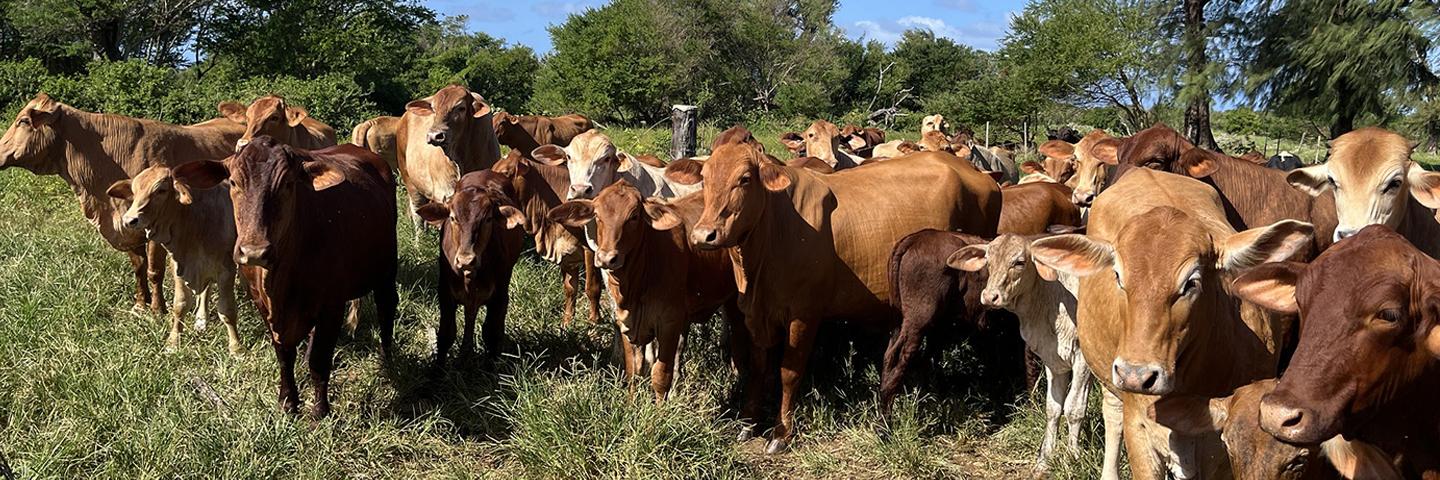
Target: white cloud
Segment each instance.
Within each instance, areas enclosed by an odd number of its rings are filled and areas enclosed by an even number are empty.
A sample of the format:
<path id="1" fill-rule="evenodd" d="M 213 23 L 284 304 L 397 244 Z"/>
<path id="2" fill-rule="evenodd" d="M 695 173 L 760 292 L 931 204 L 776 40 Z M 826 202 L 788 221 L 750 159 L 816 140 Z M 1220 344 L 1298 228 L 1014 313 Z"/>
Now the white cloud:
<path id="1" fill-rule="evenodd" d="M 901 32 L 889 29 L 874 21 L 864 20 L 854 22 L 855 27 L 859 29 L 864 38 L 879 41 L 888 45 L 892 45 L 899 40 L 901 36 Z"/>
<path id="2" fill-rule="evenodd" d="M 929 30 L 938 36 L 960 41 L 965 36 L 960 30 L 949 25 L 943 20 L 935 18 L 919 16 L 907 16 L 898 20 L 897 24 L 907 29 L 912 29 L 916 28 Z"/>
<path id="3" fill-rule="evenodd" d="M 543 1 L 537 2 L 532 5 L 532 11 L 548 17 L 565 16 L 581 13 L 590 8 L 599 6 L 597 1 L 593 0 L 584 0 L 580 1 Z"/>
<path id="4" fill-rule="evenodd" d="M 848 29 L 852 37 L 863 37 L 868 40 L 876 40 L 892 46 L 902 38 L 903 32 L 914 29 L 929 30 L 939 37 L 948 38 L 962 44 L 988 50 L 996 48 L 998 40 L 1005 29 L 982 23 L 974 23 L 961 27 L 949 24 L 943 19 L 913 15 L 899 18 L 898 20 L 864 20 L 853 22 L 853 28 Z"/>

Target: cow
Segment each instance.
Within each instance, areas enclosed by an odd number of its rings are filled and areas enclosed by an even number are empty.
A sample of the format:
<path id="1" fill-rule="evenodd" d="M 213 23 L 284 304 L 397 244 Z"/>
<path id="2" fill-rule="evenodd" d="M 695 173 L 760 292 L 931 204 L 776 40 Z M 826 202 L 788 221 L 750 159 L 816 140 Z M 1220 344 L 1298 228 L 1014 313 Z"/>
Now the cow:
<path id="1" fill-rule="evenodd" d="M 537 148 L 544 145 L 568 146 L 576 136 L 593 128 L 593 123 L 586 117 L 576 114 L 557 117 L 535 116 L 519 116 L 500 111 L 494 115 L 493 122 L 495 133 L 500 143 L 528 155 Z"/>
<path id="2" fill-rule="evenodd" d="M 211 188 L 228 179 L 238 237 L 233 252 L 261 317 L 265 320 L 280 368 L 279 410 L 297 414 L 301 405 L 293 375 L 298 343 L 309 336 L 308 362 L 315 395 L 311 415 L 318 419 L 330 414 L 328 394 L 333 355 L 348 300 L 373 292 L 379 317 L 382 362 L 388 359 L 392 350 L 393 326 L 398 298 L 395 286 L 397 263 L 395 186 L 382 159 L 369 151 L 350 144 L 310 152 L 281 144 L 267 136 L 256 137 L 238 153 L 222 161 L 198 160 L 173 168 L 174 183 L 190 191 Z"/>
<path id="3" fill-rule="evenodd" d="M 948 137 L 941 132 L 937 131 L 931 131 L 923 134 L 921 140 L 918 142 L 924 151 L 944 152 L 955 153 L 955 147 L 951 145 Z"/>
<path id="4" fill-rule="evenodd" d="M 872 155 L 871 160 L 885 159 L 898 157 L 907 154 L 916 152 L 921 150 L 919 145 L 906 140 L 894 140 L 878 145 L 872 151 Z"/>
<path id="5" fill-rule="evenodd" d="M 365 121 L 354 127 L 351 137 L 351 143 L 376 153 L 398 174 L 403 174 L 398 167 L 397 131 L 402 117 L 386 116 L 379 116 Z"/>
<path id="6" fill-rule="evenodd" d="M 1365 226 L 1374 224 L 1385 225 L 1397 231 L 1422 251 L 1433 257 L 1440 256 L 1440 227 L 1433 210 L 1440 207 L 1440 173 L 1428 172 L 1410 158 L 1413 146 L 1404 136 L 1371 126 L 1343 134 L 1331 142 L 1330 161 L 1324 164 L 1294 170 L 1285 175 L 1286 180 L 1297 189 L 1326 201 L 1332 196 L 1337 221 L 1332 238 L 1337 241 L 1357 232 Z"/>
<path id="7" fill-rule="evenodd" d="M 899 313 L 890 304 L 886 265 L 895 242 L 906 234 L 926 228 L 959 229 L 979 235 L 993 235 L 1000 216 L 999 186 L 987 175 L 945 153 L 921 152 L 860 169 L 827 175 L 780 165 L 769 160 L 761 148 L 745 143 L 721 145 L 702 167 L 705 210 L 690 233 L 691 241 L 704 248 L 734 248 L 737 278 L 743 292 L 741 306 L 753 343 L 751 379 L 762 378 L 770 368 L 768 350 L 783 344 L 781 419 L 766 452 L 775 453 L 787 449 L 794 432 L 793 410 L 800 382 L 820 321 L 846 319 L 887 330 L 895 325 Z M 761 399 L 753 387 L 742 411 L 742 419 L 755 420 Z M 821 295 L 796 295 L 792 292 L 826 292 Z"/>
<path id="8" fill-rule="evenodd" d="M 1010 156 L 996 154 L 988 149 L 967 144 L 951 144 L 956 156 L 969 162 L 982 171 L 998 173 L 997 181 L 1004 185 L 1008 184 L 1012 185 L 1018 183 L 1020 179 L 1020 171 Z"/>
<path id="9" fill-rule="evenodd" d="M 1088 209 L 1095 198 L 1107 185 L 1119 164 L 1118 153 L 1121 141 L 1112 137 L 1101 139 L 1089 145 L 1083 158 L 1079 163 L 1076 173 L 1072 177 L 1072 202 L 1084 209 Z"/>
<path id="10" fill-rule="evenodd" d="M 1286 260 L 1309 245 L 1314 228 L 1309 224 L 1289 219 L 1238 233 L 1226 220 L 1221 197 L 1215 189 L 1195 179 L 1150 169 L 1135 169 L 1096 199 L 1086 235 L 1068 234 L 1037 239 L 1029 246 L 1033 260 L 1041 264 L 1080 278 L 1077 326 L 1083 356 L 1104 387 L 1105 459 L 1102 474 L 1107 480 L 1118 478 L 1119 441 L 1122 429 L 1134 478 L 1144 480 L 1170 475 L 1180 478 L 1209 477 L 1220 464 L 1224 446 L 1216 434 L 1198 437 L 1178 434 L 1145 416 L 1150 404 L 1169 395 L 1221 396 L 1253 381 L 1275 376 L 1292 321 L 1289 316 L 1270 313 L 1236 298 L 1227 285 L 1237 273 L 1266 261 Z"/>
<path id="11" fill-rule="evenodd" d="M 815 157 L 798 157 L 786 162 L 786 165 L 791 167 L 809 169 L 821 173 L 834 173 L 834 169 L 827 163 Z"/>
<path id="12" fill-rule="evenodd" d="M 1260 165 L 1266 165 L 1268 160 L 1263 154 L 1252 149 L 1236 158 Z"/>
<path id="13" fill-rule="evenodd" d="M 1301 258 L 1309 258 L 1333 244 L 1332 232 L 1336 231 L 1336 204 L 1333 195 L 1321 193 L 1311 198 L 1290 188 L 1285 172 L 1270 169 L 1222 154 L 1195 147 L 1177 132 L 1161 123 L 1124 140 L 1118 152 L 1118 162 L 1133 166 L 1155 168 L 1196 178 L 1214 187 L 1220 194 L 1227 219 L 1236 230 L 1243 230 L 1285 219 L 1291 219 L 1313 224 L 1317 230 L 1310 251 L 1300 253 Z"/>
<path id="14" fill-rule="evenodd" d="M 934 114 L 923 117 L 920 132 L 922 137 L 931 132 L 939 132 L 948 142 L 950 135 L 950 125 L 943 115 Z"/>
<path id="15" fill-rule="evenodd" d="M 163 285 L 166 257 L 165 249 L 157 242 L 147 242 L 142 231 L 124 227 L 122 202 L 110 198 L 106 192 L 114 182 L 129 178 L 150 165 L 174 166 L 191 159 L 220 159 L 232 153 L 235 143 L 244 132 L 244 126 L 226 121 L 209 121 L 200 126 L 185 127 L 149 120 L 86 112 L 56 101 L 43 92 L 24 105 L 15 120 L 0 140 L 0 169 L 15 167 L 40 175 L 58 175 L 68 183 L 78 199 L 83 214 L 112 248 L 128 254 L 137 285 L 135 304 L 137 310 L 148 308 L 155 312 L 165 312 Z"/>
<path id="16" fill-rule="evenodd" d="M 1082 138 L 1079 132 L 1067 125 L 1055 129 L 1047 130 L 1047 140 L 1057 141 L 1061 141 L 1072 144 L 1080 142 Z"/>
<path id="17" fill-rule="evenodd" d="M 108 196 L 129 203 L 121 218 L 127 228 L 144 231 L 148 239 L 159 243 L 169 252 L 174 263 L 174 282 L 175 292 L 171 326 L 166 342 L 167 350 L 178 349 L 184 317 L 199 303 L 195 321 L 197 330 L 201 329 L 207 320 L 206 298 L 213 294 L 218 315 L 226 327 L 228 348 L 232 355 L 240 355 L 244 350 L 238 334 L 235 288 L 236 266 L 231 255 L 236 239 L 236 230 L 228 188 L 190 191 L 175 183 L 168 167 L 157 165 L 142 170 L 132 179 L 115 181 L 107 191 Z"/>
<path id="18" fill-rule="evenodd" d="M 588 199 L 607 186 L 622 179 L 639 189 L 643 195 L 671 198 L 697 191 L 699 187 L 674 183 L 666 178 L 664 167 L 653 157 L 635 157 L 617 150 L 609 138 L 599 131 L 587 131 L 575 137 L 570 146 L 564 148 L 553 145 L 542 146 L 531 153 L 531 157 L 542 163 L 554 166 L 565 166 L 569 172 L 570 184 L 566 199 Z"/>
<path id="19" fill-rule="evenodd" d="M 430 97 L 409 102 L 396 132 L 397 164 L 406 188 L 413 222 L 419 227 L 421 221 L 415 211 L 429 201 L 446 202 L 453 193 L 458 178 L 465 173 L 490 168 L 500 159 L 499 143 L 491 120 L 491 107 L 478 93 L 474 93 L 462 86 L 452 84 L 441 89 Z"/>
<path id="20" fill-rule="evenodd" d="M 1059 419 L 1063 415 L 1067 425 L 1067 446 L 1074 452 L 1079 452 L 1079 437 L 1084 421 L 1090 381 L 1090 374 L 1078 344 L 1074 316 L 1077 306 L 1078 279 L 1037 263 L 1030 257 L 1029 248 L 1033 236 L 1002 234 L 988 243 L 971 245 L 956 250 L 945 262 L 949 268 L 966 272 L 984 272 L 989 276 L 979 299 L 987 308 L 1002 308 L 1012 312 L 1019 318 L 1019 330 L 1025 342 L 1040 360 L 1044 368 L 1046 383 L 1046 427 L 1035 469 L 1036 474 L 1047 471 L 1058 433 Z"/>
<path id="21" fill-rule="evenodd" d="M 524 213 L 526 233 L 534 238 L 536 251 L 541 257 L 558 265 L 561 271 L 564 296 L 561 325 L 567 327 L 573 322 L 577 287 L 583 273 L 585 295 L 589 302 L 588 322 L 596 325 L 600 319 L 601 280 L 598 268 L 594 266 L 593 253 L 582 244 L 583 233 L 548 220 L 547 212 L 563 203 L 570 184 L 567 169 L 532 161 L 517 150 L 511 150 L 505 158 L 491 169 L 510 178 L 515 195 L 514 201 Z"/>
<path id="22" fill-rule="evenodd" d="M 862 128 L 854 125 L 847 125 L 840 131 L 846 145 L 854 154 L 866 159 L 874 157 L 874 149 L 879 145 L 885 143 L 885 132 L 877 128 L 869 127 Z"/>
<path id="23" fill-rule="evenodd" d="M 456 193 L 445 203 L 433 202 L 421 207 L 417 213 L 426 221 L 440 229 L 440 251 L 437 256 L 438 290 L 440 317 L 436 332 L 436 352 L 431 374 L 438 377 L 442 372 L 456 335 L 455 312 L 457 305 L 464 308 L 465 329 L 460 346 L 460 356 L 473 353 L 475 324 L 479 309 L 483 305 L 487 311 L 481 334 L 488 360 L 498 357 L 510 298 L 509 289 L 514 268 L 523 247 L 525 215 L 513 201 L 514 193 L 509 176 L 487 170 L 464 174 L 456 187 Z"/>
<path id="24" fill-rule="evenodd" d="M 1060 140 L 1050 140 L 1039 146 L 1036 150 L 1046 159 L 1042 162 L 1046 174 L 1061 183 L 1068 183 L 1075 170 L 1076 157 L 1074 145 Z"/>
<path id="25" fill-rule="evenodd" d="M 1245 298 L 1276 311 L 1301 314 L 1299 341 L 1289 366 L 1276 385 L 1260 402 L 1260 426 L 1278 439 L 1293 444 L 1312 445 L 1337 437 L 1373 445 L 1398 461 L 1405 478 L 1434 478 L 1440 475 L 1440 416 L 1435 407 L 1440 397 L 1440 264 L 1386 225 L 1370 225 L 1334 245 L 1308 265 L 1291 262 L 1264 265 L 1244 274 L 1234 284 Z"/>
<path id="26" fill-rule="evenodd" d="M 782 134 L 781 141 L 787 148 L 799 155 L 805 155 L 819 158 L 832 166 L 836 171 L 856 167 L 865 160 L 861 157 L 840 149 L 846 142 L 840 130 L 836 125 L 824 120 L 815 120 L 803 133 L 789 132 Z"/>
<path id="27" fill-rule="evenodd" d="M 1266 167 L 1286 171 L 1290 171 L 1304 166 L 1299 157 L 1287 151 L 1283 151 L 1263 162 Z"/>
<path id="28" fill-rule="evenodd" d="M 654 343 L 656 351 L 651 372 L 651 388 L 657 401 L 668 398 L 685 335 L 691 324 L 708 320 L 718 311 L 723 311 L 732 331 L 743 336 L 743 321 L 739 318 L 736 285 L 728 252 L 723 250 L 701 250 L 689 242 L 687 233 L 704 208 L 703 198 L 697 193 L 667 202 L 643 195 L 640 190 L 623 180 L 606 187 L 593 200 L 581 199 L 568 201 L 550 212 L 553 221 L 577 228 L 595 224 L 595 262 L 609 273 L 606 278 L 622 338 L 626 376 L 633 379 L 642 363 L 638 358 L 642 349 Z M 731 341 L 732 348 L 745 348 L 747 342 Z M 744 355 L 733 355 L 743 368 Z"/>
<path id="29" fill-rule="evenodd" d="M 314 150 L 336 145 L 336 134 L 333 128 L 311 117 L 306 109 L 297 105 L 288 104 L 279 96 L 270 95 L 256 99 L 247 107 L 239 103 L 231 101 L 221 103 L 216 107 L 224 117 L 246 126 L 245 132 L 235 144 L 236 152 L 258 135 L 267 135 L 282 143 L 304 149 Z"/>
<path id="30" fill-rule="evenodd" d="M 998 229 L 999 232 L 1026 235 L 1045 233 L 1050 225 L 1081 226 L 1080 209 L 1070 201 L 1071 194 L 1070 189 L 1062 184 L 1046 182 L 1034 182 L 1020 185 L 1005 186 L 1001 188 L 1003 203 Z"/>

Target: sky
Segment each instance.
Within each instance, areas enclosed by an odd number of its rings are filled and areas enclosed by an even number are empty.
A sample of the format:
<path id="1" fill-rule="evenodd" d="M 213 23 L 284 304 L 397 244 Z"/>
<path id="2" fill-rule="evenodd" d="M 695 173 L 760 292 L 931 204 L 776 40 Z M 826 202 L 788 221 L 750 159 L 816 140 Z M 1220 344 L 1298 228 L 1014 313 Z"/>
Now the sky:
<path id="1" fill-rule="evenodd" d="M 840 6 L 835 16 L 835 23 L 843 29 L 848 37 L 878 40 L 892 46 L 904 31 L 913 28 L 927 28 L 936 34 L 982 50 L 995 50 L 1008 25 L 1011 14 L 1019 11 L 1024 2 L 1017 0 L 840 0 Z M 542 55 L 552 48 L 546 27 L 563 22 L 569 14 L 605 4 L 607 0 L 424 0 L 427 6 L 443 15 L 468 15 L 470 29 L 504 39 L 508 42 L 528 45 Z"/>

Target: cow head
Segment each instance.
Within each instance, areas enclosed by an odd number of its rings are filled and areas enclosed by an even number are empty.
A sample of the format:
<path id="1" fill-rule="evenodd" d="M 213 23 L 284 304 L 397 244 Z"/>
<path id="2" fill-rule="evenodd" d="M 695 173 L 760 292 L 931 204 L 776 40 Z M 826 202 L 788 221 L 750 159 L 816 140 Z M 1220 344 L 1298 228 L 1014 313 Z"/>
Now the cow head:
<path id="1" fill-rule="evenodd" d="M 345 176 L 338 165 L 323 161 L 307 161 L 291 147 L 280 144 L 272 138 L 264 135 L 255 138 L 238 153 L 222 161 L 205 160 L 188 162 L 173 169 L 172 176 L 177 189 L 207 189 L 228 180 L 238 235 L 234 255 L 236 264 L 269 268 L 277 250 L 289 248 L 288 242 L 295 236 L 291 233 L 304 221 L 305 213 L 301 207 L 306 197 L 344 182 Z"/>
<path id="2" fill-rule="evenodd" d="M 191 192 L 173 181 L 170 169 L 164 166 L 152 166 L 143 170 L 132 179 L 120 180 L 111 185 L 107 191 L 109 197 L 128 202 L 129 206 L 122 216 L 122 222 L 128 228 L 140 230 L 150 228 L 156 220 L 178 205 L 192 203 Z"/>
<path id="3" fill-rule="evenodd" d="M 923 117 L 920 132 L 922 136 L 931 132 L 938 132 L 948 138 L 950 135 L 950 123 L 941 115 L 935 114 Z"/>
<path id="4" fill-rule="evenodd" d="M 1123 141 L 1117 152 L 1119 162 L 1135 166 L 1162 170 L 1174 173 L 1187 174 L 1185 170 L 1176 168 L 1176 164 L 1182 155 L 1195 147 L 1177 131 L 1162 123 L 1158 123 L 1153 126 L 1139 132 Z"/>
<path id="5" fill-rule="evenodd" d="M 669 230 L 681 225 L 680 217 L 659 200 L 644 198 L 636 188 L 622 180 L 607 187 L 593 200 L 571 200 L 552 209 L 548 215 L 551 220 L 573 228 L 582 227 L 592 221 L 596 223 L 596 240 L 595 263 L 597 267 L 613 270 L 623 268 L 628 258 L 633 258 L 646 235 L 646 230 Z"/>
<path id="6" fill-rule="evenodd" d="M 1203 222 L 1173 207 L 1158 207 L 1132 218 L 1120 231 L 1114 244 L 1080 235 L 1062 235 L 1035 240 L 1029 249 L 1036 262 L 1075 276 L 1114 275 L 1118 296 L 1124 299 L 1128 313 L 1122 320 L 1122 334 L 1110 372 L 1101 373 L 1123 391 L 1160 396 L 1176 390 L 1177 369 L 1198 339 L 1207 338 L 1210 328 L 1228 328 L 1213 318 L 1237 310 L 1224 282 L 1237 272 L 1263 262 L 1283 260 L 1309 244 L 1313 230 L 1310 224 L 1288 220 L 1231 235 L 1227 238 L 1213 239 Z"/>
<path id="7" fill-rule="evenodd" d="M 1403 398 L 1425 372 L 1435 372 L 1440 360 L 1440 265 L 1393 231 L 1383 226 L 1370 226 L 1321 253 L 1311 264 L 1285 263 L 1260 266 L 1237 279 L 1234 287 L 1243 297 L 1266 308 L 1283 312 L 1302 312 L 1299 328 L 1301 336 L 1290 365 L 1273 393 L 1266 396 L 1261 405 L 1261 426 L 1279 439 L 1292 443 L 1313 444 L 1343 433 L 1349 438 L 1367 430 L 1370 420 L 1392 408 L 1391 402 Z M 1406 397 L 1409 402 L 1435 401 Z"/>
<path id="8" fill-rule="evenodd" d="M 988 271 L 988 279 L 980 297 L 982 304 L 991 308 L 1013 309 L 1017 298 L 1040 287 L 1040 282 L 1057 280 L 1057 272 L 1048 266 L 1034 262 L 1029 252 L 1030 239 L 1019 235 L 1003 234 L 986 244 L 967 246 L 956 251 L 947 260 L 947 265 L 953 269 L 970 272 Z"/>
<path id="9" fill-rule="evenodd" d="M 1106 181 L 1109 176 L 1109 170 L 1118 165 L 1117 151 L 1121 141 L 1108 137 L 1088 145 L 1081 149 L 1084 153 L 1080 158 L 1078 170 L 1071 180 L 1075 183 L 1072 188 L 1072 202 L 1081 207 L 1090 207 L 1098 193 L 1104 189 Z"/>
<path id="10" fill-rule="evenodd" d="M 931 131 L 923 134 L 919 143 L 921 147 L 928 151 L 943 152 L 955 153 L 955 149 L 951 144 L 948 137 L 940 131 Z"/>
<path id="11" fill-rule="evenodd" d="M 426 135 L 427 142 L 432 145 L 441 147 L 465 141 L 459 137 L 464 136 L 473 119 L 482 119 L 491 113 L 491 107 L 478 93 L 474 93 L 462 86 L 453 84 L 443 88 L 430 98 L 412 101 L 406 105 L 406 112 L 423 117 L 435 116 Z"/>
<path id="12" fill-rule="evenodd" d="M 508 230 L 523 227 L 526 223 L 524 213 L 516 207 L 506 191 L 510 178 L 495 172 L 486 170 L 467 173 L 457 181 L 455 194 L 445 203 L 432 202 L 420 207 L 417 212 L 425 221 L 441 230 L 441 248 L 448 265 L 454 273 L 468 278 L 484 266 L 480 264 L 485 250 L 498 229 Z"/>
<path id="13" fill-rule="evenodd" d="M 818 158 L 833 166 L 838 164 L 839 147 L 846 142 L 839 128 L 832 123 L 824 120 L 816 120 L 803 132 L 799 134 L 791 132 L 782 135 L 782 142 L 793 152 L 797 155 L 806 155 Z M 798 152 L 797 148 L 804 148 Z"/>
<path id="14" fill-rule="evenodd" d="M 691 239 L 696 245 L 707 248 L 717 248 L 734 246 L 749 233 L 764 211 L 770 193 L 787 190 L 792 183 L 791 174 L 757 148 L 748 144 L 728 144 L 716 149 L 702 167 L 704 210 L 691 235 Z"/>
<path id="15" fill-rule="evenodd" d="M 1428 209 L 1440 208 L 1440 173 L 1427 172 L 1409 158 L 1413 145 L 1401 135 L 1378 128 L 1364 128 L 1343 135 L 1331 142 L 1330 161 L 1324 164 L 1292 170 L 1286 179 L 1298 189 L 1317 196 L 1327 190 L 1334 190 L 1338 223 L 1333 237 L 1337 241 L 1355 233 L 1367 225 L 1384 225 L 1396 229 L 1405 217 L 1409 200 L 1413 198 Z"/>
<path id="16" fill-rule="evenodd" d="M 592 198 L 600 190 L 619 180 L 621 172 L 631 170 L 631 158 L 620 153 L 606 135 L 594 130 L 590 130 L 576 136 L 566 148 L 553 145 L 546 145 L 536 148 L 530 155 L 538 161 L 553 166 L 565 166 L 569 173 L 570 185 L 565 199 Z"/>
<path id="17" fill-rule="evenodd" d="M 58 173 L 62 167 L 64 151 L 58 130 L 60 118 L 64 115 L 62 105 L 52 99 L 46 93 L 40 93 L 23 107 L 10 127 L 0 139 L 0 169 L 11 167 L 20 167 L 38 174 L 49 174 Z"/>
<path id="18" fill-rule="evenodd" d="M 287 104 L 282 97 L 271 95 L 256 99 L 247 108 L 236 102 L 227 101 L 219 104 L 217 108 L 224 117 L 246 126 L 245 132 L 235 145 L 237 152 L 258 135 L 267 135 L 284 144 L 293 145 L 297 143 L 295 128 L 299 127 L 309 113 L 302 107 Z"/>
<path id="19" fill-rule="evenodd" d="M 853 125 L 848 125 L 841 130 L 841 135 L 844 145 L 857 154 L 867 158 L 871 156 L 875 147 L 885 142 L 885 131 L 875 128 L 863 128 Z"/>
<path id="20" fill-rule="evenodd" d="M 1183 395 L 1163 397 L 1151 406 L 1148 413 L 1151 419 L 1183 435 L 1196 436 L 1219 433 L 1229 454 L 1229 465 L 1236 480 L 1300 480 L 1308 470 L 1330 468 L 1321 457 L 1321 448 L 1317 445 L 1298 446 L 1282 442 L 1260 428 L 1260 399 L 1275 388 L 1275 379 L 1266 379 L 1241 387 L 1228 396 L 1217 398 Z"/>

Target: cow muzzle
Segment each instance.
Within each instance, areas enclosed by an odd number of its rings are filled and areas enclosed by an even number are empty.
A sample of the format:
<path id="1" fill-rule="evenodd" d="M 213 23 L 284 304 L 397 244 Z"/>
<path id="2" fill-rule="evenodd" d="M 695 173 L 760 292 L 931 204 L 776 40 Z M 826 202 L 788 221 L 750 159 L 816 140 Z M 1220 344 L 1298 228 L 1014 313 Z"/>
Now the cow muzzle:
<path id="1" fill-rule="evenodd" d="M 1001 292 L 990 289 L 986 289 L 982 291 L 981 300 L 982 305 L 989 308 L 998 308 L 1003 307 Z"/>
<path id="2" fill-rule="evenodd" d="M 467 276 L 477 270 L 476 257 L 473 252 L 462 253 L 457 254 L 454 260 L 454 267 L 455 271 Z"/>
<path id="3" fill-rule="evenodd" d="M 1260 427 L 1278 439 L 1289 443 L 1303 445 L 1320 443 L 1336 435 L 1331 422 L 1324 421 L 1314 410 L 1285 404 L 1277 399 L 1273 392 L 1263 397 L 1260 404 Z"/>
<path id="4" fill-rule="evenodd" d="M 599 250 L 595 252 L 595 267 L 614 270 L 623 267 L 624 263 L 624 256 L 615 250 Z"/>
<path id="5" fill-rule="evenodd" d="M 439 147 L 447 145 L 449 141 L 449 136 L 447 132 L 441 131 L 432 131 L 427 134 L 427 142 L 431 145 Z"/>
<path id="6" fill-rule="evenodd" d="M 1090 207 L 1096 195 L 1092 192 L 1082 192 L 1077 190 L 1072 195 L 1072 203 L 1080 207 Z"/>
<path id="7" fill-rule="evenodd" d="M 241 265 L 268 268 L 269 264 L 269 244 L 262 245 L 237 245 L 235 259 L 236 263 Z"/>
<path id="8" fill-rule="evenodd" d="M 122 217 L 122 222 L 125 227 L 132 229 L 141 229 L 143 226 L 141 221 L 138 216 L 130 215 L 127 214 Z"/>
<path id="9" fill-rule="evenodd" d="M 588 184 L 582 185 L 572 185 L 567 193 L 567 200 L 582 199 L 590 199 L 593 195 L 593 186 Z"/>
<path id="10" fill-rule="evenodd" d="M 1133 363 L 1117 357 L 1112 366 L 1112 383 L 1122 390 L 1133 393 L 1152 395 L 1161 395 L 1171 392 L 1173 388 L 1172 378 L 1161 366 L 1152 363 L 1142 364 Z"/>
<path id="11" fill-rule="evenodd" d="M 691 241 L 697 246 L 702 248 L 711 249 L 720 248 L 719 241 L 719 233 L 714 227 L 702 226 L 697 226 L 691 233 Z"/>

